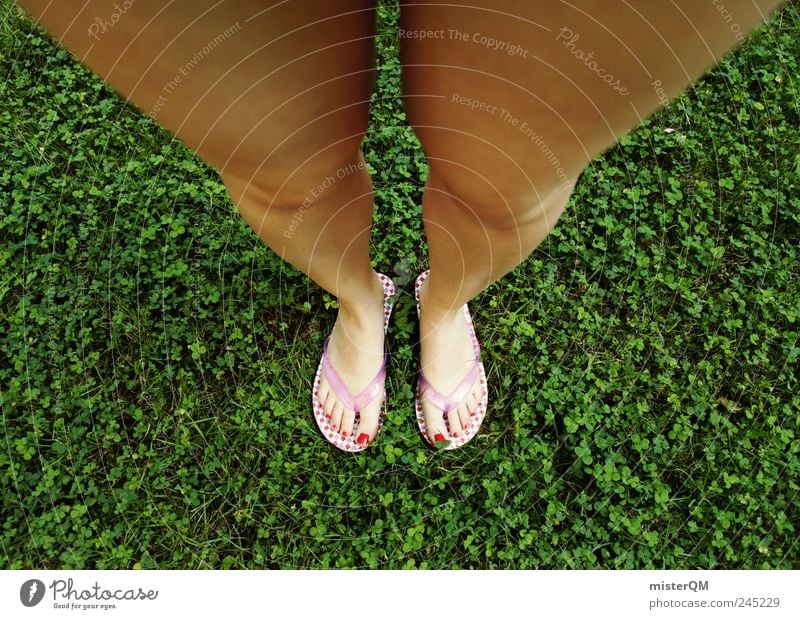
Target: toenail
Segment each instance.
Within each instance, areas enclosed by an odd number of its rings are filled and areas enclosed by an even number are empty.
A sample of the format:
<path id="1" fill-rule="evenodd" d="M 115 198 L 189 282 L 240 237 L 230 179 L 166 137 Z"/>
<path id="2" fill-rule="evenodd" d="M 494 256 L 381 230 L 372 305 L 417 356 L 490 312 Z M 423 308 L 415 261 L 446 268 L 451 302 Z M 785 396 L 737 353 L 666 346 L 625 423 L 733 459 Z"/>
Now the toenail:
<path id="1" fill-rule="evenodd" d="M 434 437 L 435 442 L 444 442 L 445 440 L 444 436 L 440 433 L 436 433 Z"/>
<path id="2" fill-rule="evenodd" d="M 368 444 L 369 440 L 369 435 L 365 433 L 361 433 L 358 437 L 356 442 L 360 445 L 364 445 Z"/>

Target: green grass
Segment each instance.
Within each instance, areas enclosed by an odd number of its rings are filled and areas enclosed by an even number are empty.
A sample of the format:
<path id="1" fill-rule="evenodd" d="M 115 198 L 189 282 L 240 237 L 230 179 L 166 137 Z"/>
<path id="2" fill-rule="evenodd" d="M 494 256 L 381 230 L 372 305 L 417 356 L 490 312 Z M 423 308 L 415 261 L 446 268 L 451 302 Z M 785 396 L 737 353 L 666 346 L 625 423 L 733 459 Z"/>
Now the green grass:
<path id="1" fill-rule="evenodd" d="M 792 2 L 694 87 L 591 164 L 558 226 L 528 260 L 472 303 L 490 382 L 491 411 L 479 436 L 464 449 L 443 453 L 424 448 L 413 418 L 415 312 L 408 279 L 425 266 L 418 204 L 425 165 L 418 143 L 402 119 L 393 5 L 380 9 L 379 82 L 364 150 L 375 179 L 377 201 L 373 264 L 404 285 L 391 327 L 388 419 L 378 443 L 361 455 L 342 455 L 320 438 L 310 412 L 310 387 L 323 339 L 336 318 L 333 300 L 267 249 L 238 217 L 215 173 L 61 50 L 9 0 L 1 0 L 0 13 L 0 248 L 1 568 L 304 568 L 308 567 L 547 568 L 800 568 L 800 425 L 798 244 L 800 237 L 800 9 Z"/>

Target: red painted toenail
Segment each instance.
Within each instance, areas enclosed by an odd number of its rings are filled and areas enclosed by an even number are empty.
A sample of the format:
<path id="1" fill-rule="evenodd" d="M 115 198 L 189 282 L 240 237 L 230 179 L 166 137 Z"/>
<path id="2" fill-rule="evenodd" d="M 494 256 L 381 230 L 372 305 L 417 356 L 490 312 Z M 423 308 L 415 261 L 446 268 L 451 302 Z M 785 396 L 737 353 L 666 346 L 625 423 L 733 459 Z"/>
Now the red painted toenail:
<path id="1" fill-rule="evenodd" d="M 364 445 L 368 444 L 369 439 L 369 435 L 365 433 L 361 433 L 358 437 L 356 442 L 360 445 Z"/>
<path id="2" fill-rule="evenodd" d="M 438 434 L 435 434 L 434 439 L 436 442 L 444 442 L 445 440 L 444 436 L 440 433 L 436 433 Z"/>

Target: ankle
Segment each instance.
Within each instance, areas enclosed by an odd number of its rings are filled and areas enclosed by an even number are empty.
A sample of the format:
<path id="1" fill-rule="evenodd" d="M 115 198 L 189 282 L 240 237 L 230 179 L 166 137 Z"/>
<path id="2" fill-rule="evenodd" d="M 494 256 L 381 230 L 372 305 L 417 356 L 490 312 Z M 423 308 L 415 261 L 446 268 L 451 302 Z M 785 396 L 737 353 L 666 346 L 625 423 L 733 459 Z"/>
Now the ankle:
<path id="1" fill-rule="evenodd" d="M 426 329 L 448 328 L 458 326 L 462 320 L 463 315 L 463 311 L 462 307 L 454 308 L 451 306 L 441 306 L 431 303 L 426 304 L 420 296 L 420 318 Z"/>
<path id="2" fill-rule="evenodd" d="M 443 301 L 441 298 L 430 294 L 429 280 L 426 279 L 419 291 L 420 309 L 421 318 L 429 325 L 434 327 L 439 326 L 451 326 L 458 322 L 462 311 L 462 306 L 457 306 L 452 302 Z"/>
<path id="3" fill-rule="evenodd" d="M 339 310 L 341 316 L 361 324 L 368 324 L 374 321 L 376 315 L 382 316 L 383 310 L 384 293 L 383 286 L 378 278 L 374 276 L 369 282 L 362 285 L 347 285 L 346 292 L 342 292 L 338 298 Z"/>

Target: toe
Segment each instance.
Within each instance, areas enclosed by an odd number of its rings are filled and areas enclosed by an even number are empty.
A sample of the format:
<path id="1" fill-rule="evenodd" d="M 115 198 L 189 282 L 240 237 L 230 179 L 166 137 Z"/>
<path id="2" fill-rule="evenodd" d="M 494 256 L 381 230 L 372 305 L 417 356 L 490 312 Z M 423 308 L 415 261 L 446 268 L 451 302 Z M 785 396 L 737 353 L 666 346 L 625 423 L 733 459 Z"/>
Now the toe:
<path id="1" fill-rule="evenodd" d="M 448 421 L 450 430 L 450 434 L 455 438 L 458 438 L 463 432 L 463 428 L 461 422 L 461 409 L 465 407 L 462 405 L 455 409 L 456 410 L 451 410 L 448 414 Z"/>
<path id="2" fill-rule="evenodd" d="M 480 391 L 478 390 L 471 393 L 467 400 L 468 416 L 470 421 L 473 421 L 480 401 Z"/>
<path id="3" fill-rule="evenodd" d="M 467 431 L 471 425 L 474 418 L 470 416 L 474 409 L 473 399 L 470 395 L 464 403 L 457 408 L 461 426 Z"/>
<path id="4" fill-rule="evenodd" d="M 354 411 L 350 409 L 344 409 L 342 415 L 340 426 L 340 431 L 343 437 L 347 437 L 348 435 L 352 434 L 355 415 Z"/>
<path id="5" fill-rule="evenodd" d="M 323 404 L 323 409 L 325 413 L 326 417 L 330 418 L 336 401 L 334 393 L 326 387 L 321 387 L 320 392 L 320 400 Z M 323 394 L 323 389 L 324 391 L 324 397 Z"/>
<path id="6" fill-rule="evenodd" d="M 361 445 L 369 444 L 374 438 L 377 432 L 380 410 L 379 406 L 371 405 L 361 411 L 359 424 L 357 430 L 356 442 Z"/>
<path id="7" fill-rule="evenodd" d="M 486 385 L 481 383 L 480 381 L 477 381 L 472 391 L 472 395 L 475 401 L 474 405 L 472 405 L 470 409 L 473 414 L 477 413 L 477 409 L 481 402 L 483 398 Z"/>
<path id="8" fill-rule="evenodd" d="M 451 440 L 451 438 L 447 430 L 446 425 L 440 411 L 437 410 L 438 413 L 433 420 L 430 419 L 426 420 L 426 428 L 430 442 L 435 445 L 436 443 Z"/>
<path id="9" fill-rule="evenodd" d="M 344 411 L 342 404 L 337 400 L 334 404 L 332 409 L 331 416 L 331 424 L 332 428 L 336 431 L 340 431 L 341 424 L 342 420 L 342 416 Z"/>

